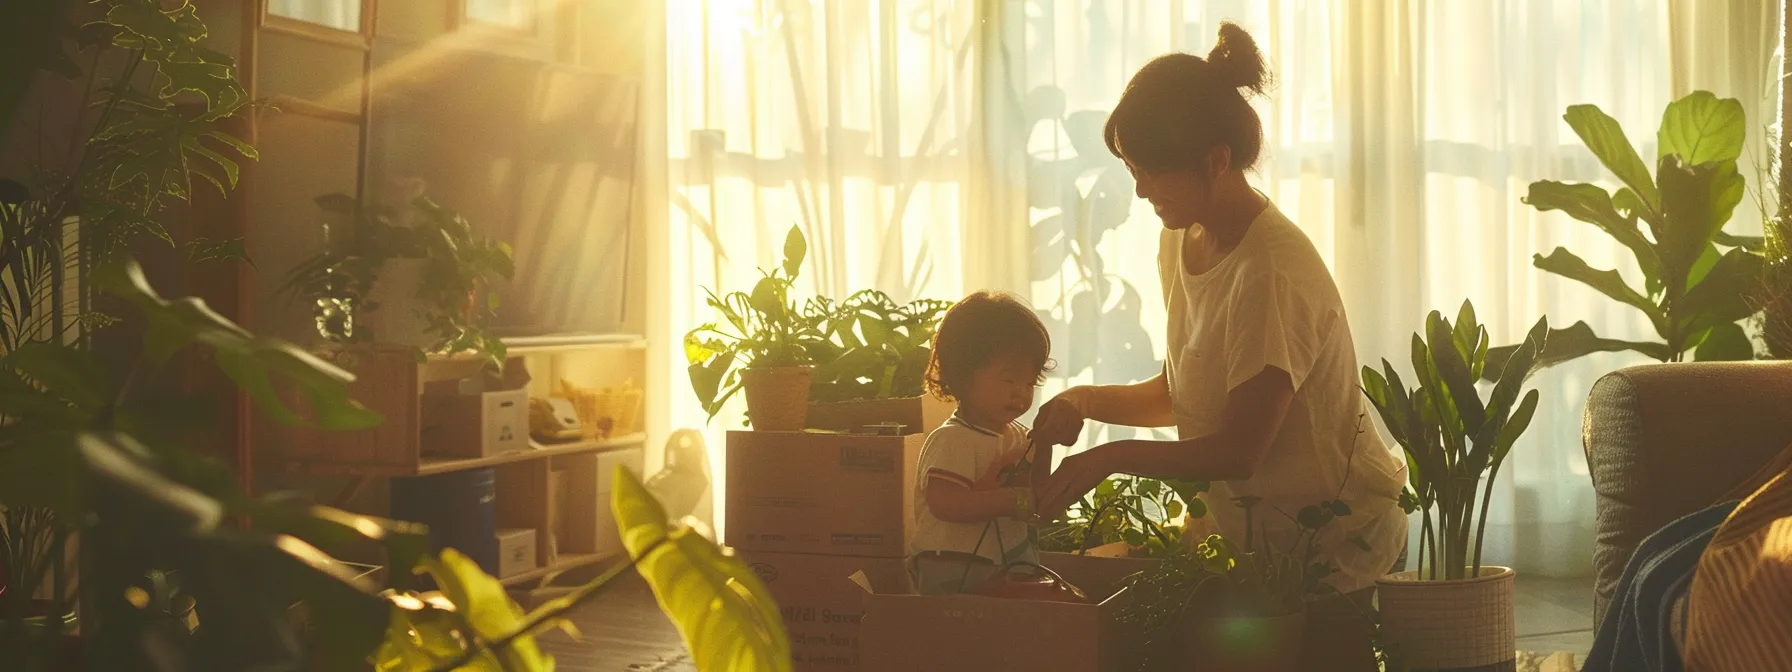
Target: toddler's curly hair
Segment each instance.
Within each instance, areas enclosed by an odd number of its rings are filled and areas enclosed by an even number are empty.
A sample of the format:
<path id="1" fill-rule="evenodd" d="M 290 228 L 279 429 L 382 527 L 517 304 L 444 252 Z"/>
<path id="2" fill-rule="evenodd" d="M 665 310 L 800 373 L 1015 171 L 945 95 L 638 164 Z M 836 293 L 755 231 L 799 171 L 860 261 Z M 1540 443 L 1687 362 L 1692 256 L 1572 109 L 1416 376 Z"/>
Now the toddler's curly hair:
<path id="1" fill-rule="evenodd" d="M 955 401 L 959 392 L 965 390 L 973 373 L 999 354 L 1018 353 L 1028 357 L 1037 368 L 1039 383 L 1055 365 L 1050 358 L 1051 341 L 1048 331 L 1034 311 L 1015 296 L 1000 292 L 978 291 L 955 303 L 945 314 L 932 338 L 930 359 L 924 376 L 925 390 L 943 401 Z"/>

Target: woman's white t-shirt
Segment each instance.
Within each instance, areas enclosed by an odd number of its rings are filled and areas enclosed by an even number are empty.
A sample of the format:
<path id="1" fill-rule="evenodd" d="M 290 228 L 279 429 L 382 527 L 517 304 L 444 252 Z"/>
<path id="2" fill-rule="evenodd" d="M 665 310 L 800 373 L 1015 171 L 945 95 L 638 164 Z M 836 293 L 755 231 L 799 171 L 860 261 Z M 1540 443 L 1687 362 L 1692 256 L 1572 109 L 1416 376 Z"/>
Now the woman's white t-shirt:
<path id="1" fill-rule="evenodd" d="M 1243 542 L 1246 512 L 1233 501 L 1244 496 L 1261 498 L 1251 514 L 1257 544 L 1272 543 L 1284 551 L 1294 544 L 1299 528 L 1291 519 L 1303 507 L 1338 498 L 1348 505 L 1351 514 L 1333 521 L 1317 539 L 1321 562 L 1332 562 L 1337 570 L 1327 582 L 1344 593 L 1370 586 L 1393 566 L 1406 539 L 1407 521 L 1397 502 L 1406 475 L 1404 464 L 1386 446 L 1372 422 L 1358 382 L 1358 364 L 1342 301 L 1331 275 L 1308 237 L 1271 204 L 1256 218 L 1234 250 L 1205 273 L 1193 276 L 1184 269 L 1185 231 L 1164 231 L 1158 260 L 1169 319 L 1165 373 L 1180 437 L 1190 439 L 1215 433 L 1230 391 L 1272 366 L 1289 374 L 1295 390 L 1292 403 L 1266 456 L 1249 480 L 1215 482 L 1203 497 L 1220 532 Z"/>

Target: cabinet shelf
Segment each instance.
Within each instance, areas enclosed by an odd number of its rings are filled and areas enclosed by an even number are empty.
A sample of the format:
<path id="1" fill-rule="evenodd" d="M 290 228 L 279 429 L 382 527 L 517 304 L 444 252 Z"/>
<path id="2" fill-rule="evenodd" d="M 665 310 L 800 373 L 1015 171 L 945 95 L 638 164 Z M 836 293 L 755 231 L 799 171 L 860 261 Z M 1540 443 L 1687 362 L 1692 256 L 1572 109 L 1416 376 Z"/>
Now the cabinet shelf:
<path id="1" fill-rule="evenodd" d="M 614 438 L 565 443 L 547 444 L 530 440 L 532 449 L 476 458 L 442 458 L 426 457 L 420 460 L 417 475 L 428 475 L 489 467 L 529 460 L 550 458 L 555 456 L 622 449 L 644 445 L 646 435 L 638 433 Z"/>

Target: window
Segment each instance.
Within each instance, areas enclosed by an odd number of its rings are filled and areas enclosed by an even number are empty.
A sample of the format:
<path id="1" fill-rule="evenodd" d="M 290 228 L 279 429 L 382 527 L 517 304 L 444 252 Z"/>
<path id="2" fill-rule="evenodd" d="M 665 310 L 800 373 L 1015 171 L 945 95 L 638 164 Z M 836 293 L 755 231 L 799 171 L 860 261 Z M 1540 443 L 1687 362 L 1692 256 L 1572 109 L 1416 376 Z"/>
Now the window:
<path id="1" fill-rule="evenodd" d="M 276 16 L 351 32 L 361 32 L 362 26 L 363 0 L 268 0 L 267 13 L 271 16 Z"/>

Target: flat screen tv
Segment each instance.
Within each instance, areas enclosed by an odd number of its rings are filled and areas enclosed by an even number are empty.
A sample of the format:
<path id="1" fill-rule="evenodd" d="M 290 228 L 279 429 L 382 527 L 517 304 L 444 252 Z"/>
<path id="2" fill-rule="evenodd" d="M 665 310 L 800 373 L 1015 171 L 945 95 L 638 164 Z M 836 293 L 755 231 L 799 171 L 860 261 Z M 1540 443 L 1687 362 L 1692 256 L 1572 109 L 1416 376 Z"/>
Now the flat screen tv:
<path id="1" fill-rule="evenodd" d="M 514 247 L 515 278 L 500 289 L 500 305 L 492 331 L 506 338 L 618 333 L 625 321 L 639 82 L 637 78 L 485 51 L 377 40 L 373 52 L 365 193 L 377 199 L 399 180 L 422 180 L 429 198 L 464 215 L 477 230 Z"/>

